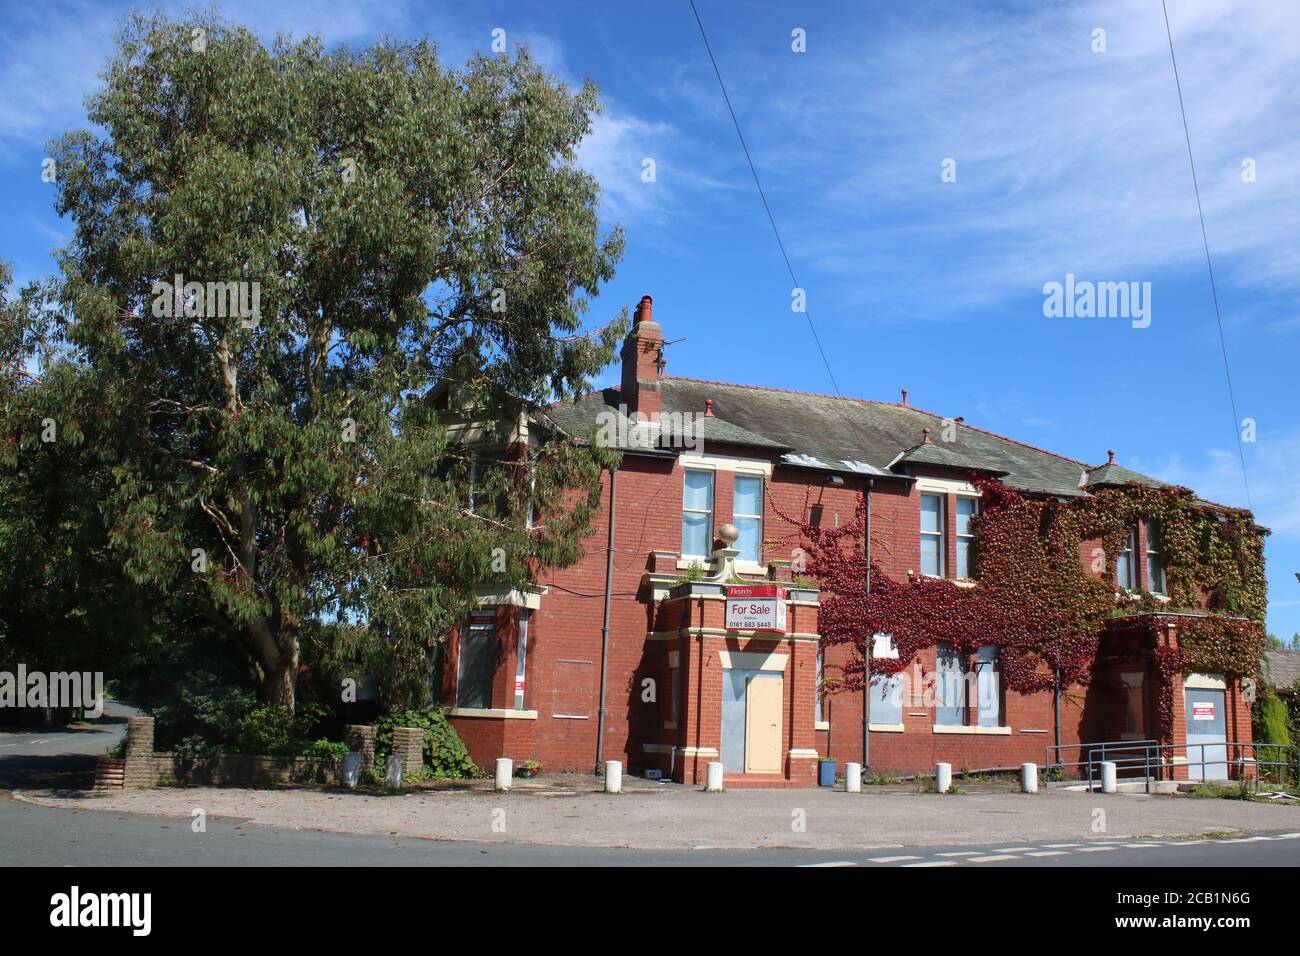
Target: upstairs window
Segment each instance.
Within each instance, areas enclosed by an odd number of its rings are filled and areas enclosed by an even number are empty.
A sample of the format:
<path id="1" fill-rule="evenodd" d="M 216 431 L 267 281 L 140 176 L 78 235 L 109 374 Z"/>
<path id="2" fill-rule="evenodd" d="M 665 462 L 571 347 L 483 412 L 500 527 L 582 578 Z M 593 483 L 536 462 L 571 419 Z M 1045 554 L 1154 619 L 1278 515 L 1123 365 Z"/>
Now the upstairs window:
<path id="1" fill-rule="evenodd" d="M 956 501 L 956 577 L 960 579 L 968 579 L 972 577 L 974 540 L 974 535 L 971 525 L 972 520 L 978 512 L 979 502 L 976 498 L 958 497 Z"/>
<path id="2" fill-rule="evenodd" d="M 736 474 L 734 488 L 733 521 L 739 531 L 739 536 L 735 546 L 739 551 L 738 560 L 759 563 L 761 559 L 761 549 L 763 502 L 763 478 L 756 476 L 749 476 Z"/>
<path id="3" fill-rule="evenodd" d="M 1147 542 L 1146 559 L 1147 589 L 1153 594 L 1162 596 L 1166 594 L 1165 570 L 1160 525 L 1156 522 L 1149 522 L 1147 526 Z"/>
<path id="4" fill-rule="evenodd" d="M 921 513 L 920 518 L 921 540 L 921 573 L 928 576 L 942 577 L 944 573 L 944 539 L 943 496 L 926 494 L 921 496 Z"/>
<path id="5" fill-rule="evenodd" d="M 1116 583 L 1122 588 L 1131 590 L 1135 588 L 1134 569 L 1135 535 L 1131 530 L 1126 538 L 1122 549 L 1117 557 Z"/>
<path id="6" fill-rule="evenodd" d="M 709 556 L 712 537 L 713 503 L 713 485 L 714 477 L 712 471 L 687 470 L 684 474 L 684 483 L 681 552 L 683 556 L 704 558 Z"/>

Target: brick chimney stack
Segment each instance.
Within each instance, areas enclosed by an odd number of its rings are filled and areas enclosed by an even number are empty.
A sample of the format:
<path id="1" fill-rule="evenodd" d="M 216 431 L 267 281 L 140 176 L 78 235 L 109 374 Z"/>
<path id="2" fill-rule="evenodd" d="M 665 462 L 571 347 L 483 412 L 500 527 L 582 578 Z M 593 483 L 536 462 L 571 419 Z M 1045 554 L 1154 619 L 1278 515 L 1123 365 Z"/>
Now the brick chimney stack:
<path id="1" fill-rule="evenodd" d="M 652 298 L 645 294 L 636 307 L 633 326 L 624 341 L 621 352 L 622 366 L 621 395 L 629 413 L 639 413 L 649 420 L 657 420 L 661 405 L 659 382 L 663 375 L 661 353 L 664 340 L 661 326 L 653 321 Z"/>

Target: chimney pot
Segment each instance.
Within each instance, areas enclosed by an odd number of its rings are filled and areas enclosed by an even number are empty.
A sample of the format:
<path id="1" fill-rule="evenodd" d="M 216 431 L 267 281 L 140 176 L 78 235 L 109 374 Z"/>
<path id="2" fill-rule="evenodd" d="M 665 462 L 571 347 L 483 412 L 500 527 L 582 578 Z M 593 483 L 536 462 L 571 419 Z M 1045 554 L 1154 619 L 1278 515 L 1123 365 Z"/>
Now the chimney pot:
<path id="1" fill-rule="evenodd" d="M 640 413 L 650 420 L 657 420 L 661 407 L 658 381 L 664 377 L 663 338 L 662 330 L 652 317 L 652 298 L 644 294 L 635 309 L 635 320 L 624 341 L 621 351 L 622 365 L 621 398 L 630 413 Z"/>
<path id="2" fill-rule="evenodd" d="M 931 433 L 929 427 L 923 429 L 923 444 L 931 444 Z"/>
<path id="3" fill-rule="evenodd" d="M 1113 465 L 1115 462 L 1115 453 L 1114 449 L 1108 449 L 1108 463 Z"/>
<path id="4" fill-rule="evenodd" d="M 901 391 L 902 401 L 902 405 L 907 408 L 908 405 L 908 391 L 905 387 Z"/>
<path id="5" fill-rule="evenodd" d="M 706 417 L 714 417 L 713 408 L 713 400 L 710 398 L 706 400 L 706 409 L 705 413 Z"/>

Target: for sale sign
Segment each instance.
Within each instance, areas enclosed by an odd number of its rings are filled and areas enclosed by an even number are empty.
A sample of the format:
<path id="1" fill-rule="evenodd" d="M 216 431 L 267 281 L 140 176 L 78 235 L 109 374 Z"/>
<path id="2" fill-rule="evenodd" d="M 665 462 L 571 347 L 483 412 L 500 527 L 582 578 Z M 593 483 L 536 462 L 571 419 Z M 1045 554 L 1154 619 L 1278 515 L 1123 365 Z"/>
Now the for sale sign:
<path id="1" fill-rule="evenodd" d="M 786 589 L 776 585 L 739 585 L 727 587 L 726 604 L 726 626 L 728 630 L 741 630 L 786 633 L 787 622 Z"/>
<path id="2" fill-rule="evenodd" d="M 1215 710 L 1213 702 L 1193 702 L 1193 720 L 1215 720 Z"/>

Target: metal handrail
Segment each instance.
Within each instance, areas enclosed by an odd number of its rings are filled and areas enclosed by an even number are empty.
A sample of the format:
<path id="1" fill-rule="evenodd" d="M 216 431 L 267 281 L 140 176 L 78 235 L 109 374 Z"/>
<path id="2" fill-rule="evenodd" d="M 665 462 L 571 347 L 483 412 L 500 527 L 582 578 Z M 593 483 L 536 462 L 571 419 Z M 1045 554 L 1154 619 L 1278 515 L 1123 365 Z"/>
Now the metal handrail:
<path id="1" fill-rule="evenodd" d="M 1300 747 L 1255 741 L 1231 741 L 1177 745 L 1151 740 L 1134 741 L 1085 741 L 1072 744 L 1050 745 L 1045 748 L 1045 771 L 1062 770 L 1068 767 L 1080 768 L 1080 779 L 1086 766 L 1089 790 L 1094 788 L 1095 769 L 1100 762 L 1114 762 L 1118 769 L 1135 769 L 1142 766 L 1147 793 L 1151 791 L 1152 778 L 1163 779 L 1163 772 L 1167 767 L 1171 770 L 1179 749 L 1186 751 L 1181 766 L 1202 768 L 1201 779 L 1204 780 L 1204 768 L 1212 766 L 1238 767 L 1238 779 L 1245 779 L 1246 766 L 1254 766 L 1257 783 L 1262 768 L 1278 768 L 1279 781 L 1285 781 L 1287 770 L 1294 764 L 1300 774 Z M 1085 759 L 1066 761 L 1061 758 L 1066 748 L 1076 748 L 1087 753 Z M 1224 748 L 1223 756 L 1207 756 L 1206 748 Z M 1199 760 L 1191 761 L 1193 747 L 1198 750 Z M 1171 759 L 1167 765 L 1164 759 L 1166 753 Z"/>

